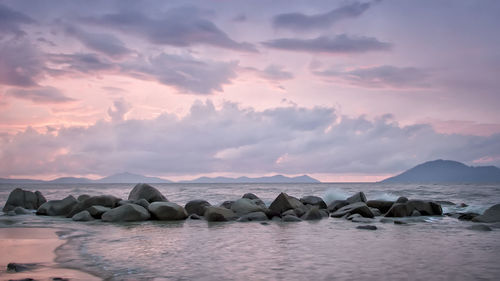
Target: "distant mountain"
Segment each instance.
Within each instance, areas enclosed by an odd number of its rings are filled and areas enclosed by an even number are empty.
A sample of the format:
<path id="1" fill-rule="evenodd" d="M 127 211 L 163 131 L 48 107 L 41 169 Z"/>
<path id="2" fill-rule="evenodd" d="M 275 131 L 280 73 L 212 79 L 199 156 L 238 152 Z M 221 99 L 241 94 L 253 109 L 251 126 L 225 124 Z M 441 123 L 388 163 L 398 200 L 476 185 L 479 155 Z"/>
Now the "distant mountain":
<path id="1" fill-rule="evenodd" d="M 234 178 L 224 177 L 202 177 L 192 180 L 184 181 L 180 181 L 183 183 L 319 183 L 320 181 L 306 175 L 294 177 L 288 177 L 281 175 L 274 175 L 276 176 L 260 177 L 255 178 L 243 177 Z"/>
<path id="2" fill-rule="evenodd" d="M 149 177 L 141 175 L 124 172 L 126 173 L 121 173 L 112 175 L 95 181 L 93 182 L 100 183 L 172 183 L 172 181 L 156 177 Z"/>
<path id="3" fill-rule="evenodd" d="M 90 183 L 94 182 L 93 180 L 85 178 L 69 177 L 62 177 L 47 182 L 52 183 Z"/>
<path id="4" fill-rule="evenodd" d="M 468 166 L 460 162 L 448 160 L 434 160 L 418 165 L 396 176 L 383 180 L 382 183 L 493 183 L 500 182 L 500 168 L 493 166 Z"/>
<path id="5" fill-rule="evenodd" d="M 23 179 L 16 179 L 0 178 L 0 184 L 26 184 L 41 183 L 45 183 L 45 181 L 41 180 Z"/>

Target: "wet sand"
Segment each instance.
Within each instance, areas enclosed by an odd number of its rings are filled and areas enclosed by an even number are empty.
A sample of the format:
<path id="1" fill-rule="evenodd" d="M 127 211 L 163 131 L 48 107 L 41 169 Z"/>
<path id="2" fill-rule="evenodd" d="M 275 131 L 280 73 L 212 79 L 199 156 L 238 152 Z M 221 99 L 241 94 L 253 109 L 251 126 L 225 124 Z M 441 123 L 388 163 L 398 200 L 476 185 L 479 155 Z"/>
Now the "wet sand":
<path id="1" fill-rule="evenodd" d="M 56 277 L 63 278 L 67 278 L 71 280 L 101 280 L 100 278 L 78 270 L 63 268 L 59 267 L 54 261 L 56 257 L 55 252 L 56 248 L 64 244 L 65 240 L 59 238 L 56 233 L 57 229 L 43 228 L 0 228 L 0 280 L 31 278 L 37 280 L 51 280 Z M 22 264 L 33 264 L 33 269 L 21 272 L 7 272 L 7 265 L 12 262 Z"/>

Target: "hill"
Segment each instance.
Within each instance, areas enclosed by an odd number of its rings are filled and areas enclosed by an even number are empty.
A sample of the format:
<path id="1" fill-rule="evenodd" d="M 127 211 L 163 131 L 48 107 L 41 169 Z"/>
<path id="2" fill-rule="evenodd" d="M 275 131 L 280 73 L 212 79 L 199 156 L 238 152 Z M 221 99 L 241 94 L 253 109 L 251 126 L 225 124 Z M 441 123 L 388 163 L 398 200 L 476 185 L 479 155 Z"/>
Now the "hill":
<path id="1" fill-rule="evenodd" d="M 320 181 L 306 175 L 294 177 L 288 177 L 281 175 L 274 175 L 274 176 L 251 178 L 247 177 L 230 178 L 228 177 L 202 177 L 192 180 L 184 181 L 180 181 L 183 183 L 319 183 Z"/>

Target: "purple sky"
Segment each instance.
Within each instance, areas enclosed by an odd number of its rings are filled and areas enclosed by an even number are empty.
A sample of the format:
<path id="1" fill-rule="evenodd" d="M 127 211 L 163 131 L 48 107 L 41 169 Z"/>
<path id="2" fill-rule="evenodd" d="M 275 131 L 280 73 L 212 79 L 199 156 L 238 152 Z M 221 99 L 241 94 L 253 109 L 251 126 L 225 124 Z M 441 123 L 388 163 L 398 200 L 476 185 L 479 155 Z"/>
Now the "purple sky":
<path id="1" fill-rule="evenodd" d="M 500 165 L 500 2 L 459 0 L 439 1 L 289 1 L 4 1 L 0 0 L 0 177 L 54 178 L 60 176 L 84 176 L 93 178 L 124 171 L 174 179 L 187 179 L 202 175 L 249 176 L 280 174 L 294 175 L 309 174 L 325 181 L 368 181 L 382 179 L 425 161 L 441 158 L 461 161 L 470 165 Z"/>

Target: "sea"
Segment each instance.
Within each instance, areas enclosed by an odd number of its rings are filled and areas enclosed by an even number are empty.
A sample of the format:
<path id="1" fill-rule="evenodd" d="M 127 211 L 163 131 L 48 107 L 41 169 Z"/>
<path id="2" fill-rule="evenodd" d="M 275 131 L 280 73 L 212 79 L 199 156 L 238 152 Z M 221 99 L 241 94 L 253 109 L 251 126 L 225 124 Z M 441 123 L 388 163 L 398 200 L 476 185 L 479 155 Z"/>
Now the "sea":
<path id="1" fill-rule="evenodd" d="M 327 218 L 317 221 L 287 222 L 209 222 L 202 220 L 188 220 L 176 222 L 152 221 L 128 223 L 76 222 L 66 218 L 29 215 L 11 216 L 2 215 L 0 219 L 0 227 L 45 227 L 59 229 L 58 235 L 67 242 L 56 250 L 56 260 L 61 267 L 76 268 L 96 275 L 108 280 L 426 280 L 500 280 L 500 229 L 492 225 L 493 231 L 478 231 L 466 229 L 474 223 L 444 216 L 408 218 L 405 224 L 381 222 L 379 216 L 371 224 L 377 227 L 375 231 L 356 229 L 361 224 L 337 218 Z M 298 198 L 308 195 L 320 196 L 327 202 L 345 198 L 359 191 L 364 192 L 368 199 L 396 200 L 400 195 L 413 199 L 450 201 L 458 205 L 443 205 L 444 212 L 482 212 L 489 207 L 500 202 L 500 184 L 449 184 L 318 183 L 312 184 L 152 184 L 171 201 L 183 205 L 192 199 L 205 199 L 215 206 L 226 200 L 234 200 L 249 192 L 257 194 L 268 206 L 281 191 Z M 16 187 L 41 191 L 48 200 L 61 199 L 72 193 L 75 197 L 82 194 L 97 195 L 107 194 L 126 199 L 135 184 L 0 184 L 0 206 L 4 205 L 9 193 Z M 467 207 L 458 207 L 459 203 L 466 203 Z"/>

